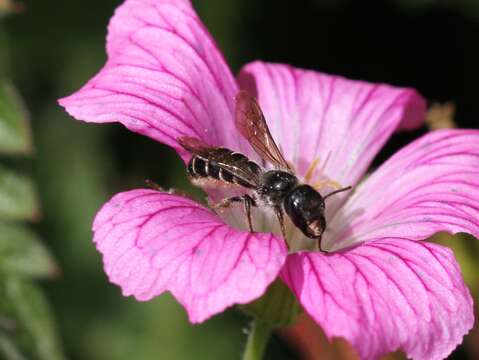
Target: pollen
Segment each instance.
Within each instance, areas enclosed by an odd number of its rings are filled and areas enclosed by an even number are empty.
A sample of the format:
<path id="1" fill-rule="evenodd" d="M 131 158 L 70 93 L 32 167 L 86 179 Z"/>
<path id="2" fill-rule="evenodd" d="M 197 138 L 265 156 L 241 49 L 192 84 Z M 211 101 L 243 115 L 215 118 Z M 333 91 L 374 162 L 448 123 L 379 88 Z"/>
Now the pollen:
<path id="1" fill-rule="evenodd" d="M 344 188 L 344 186 L 338 182 L 334 180 L 329 179 L 323 175 L 323 171 L 325 167 L 327 161 L 323 163 L 321 167 L 317 167 L 321 164 L 320 157 L 317 157 L 311 162 L 307 169 L 303 178 L 305 183 L 310 184 L 313 188 L 319 192 L 327 188 L 337 190 Z M 320 176 L 317 176 L 317 180 L 313 181 L 314 176 L 318 171 Z"/>

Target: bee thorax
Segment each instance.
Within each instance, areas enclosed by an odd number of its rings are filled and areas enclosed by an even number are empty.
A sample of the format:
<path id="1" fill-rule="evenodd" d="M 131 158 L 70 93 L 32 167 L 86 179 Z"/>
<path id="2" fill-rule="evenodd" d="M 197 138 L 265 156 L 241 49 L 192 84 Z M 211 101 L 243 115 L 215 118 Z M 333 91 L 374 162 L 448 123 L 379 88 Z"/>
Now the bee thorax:
<path id="1" fill-rule="evenodd" d="M 262 183 L 258 190 L 258 193 L 265 203 L 271 206 L 277 206 L 282 204 L 287 194 L 291 192 L 297 185 L 298 181 L 297 177 L 290 173 L 285 171 L 277 170 L 272 170 L 264 173 L 262 179 Z"/>

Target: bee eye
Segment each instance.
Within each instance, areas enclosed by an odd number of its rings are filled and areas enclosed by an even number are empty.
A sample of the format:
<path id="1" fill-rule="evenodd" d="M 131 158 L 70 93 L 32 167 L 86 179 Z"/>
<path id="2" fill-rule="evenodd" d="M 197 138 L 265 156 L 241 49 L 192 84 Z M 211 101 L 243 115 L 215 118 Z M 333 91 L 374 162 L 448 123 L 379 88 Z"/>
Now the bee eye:
<path id="1" fill-rule="evenodd" d="M 309 197 L 307 197 L 304 201 L 302 208 L 304 215 L 307 220 L 307 221 L 311 221 L 316 220 L 318 216 L 323 214 L 324 212 L 324 203 L 323 199 L 319 196 L 319 198 L 316 194 Z"/>

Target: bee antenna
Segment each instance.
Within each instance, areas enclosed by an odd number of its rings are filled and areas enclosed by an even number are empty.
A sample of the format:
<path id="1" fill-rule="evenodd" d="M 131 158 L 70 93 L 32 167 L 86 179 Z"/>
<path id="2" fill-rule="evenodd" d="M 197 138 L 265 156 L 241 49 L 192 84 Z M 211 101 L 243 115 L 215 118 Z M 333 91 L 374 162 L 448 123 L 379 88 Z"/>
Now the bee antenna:
<path id="1" fill-rule="evenodd" d="M 329 197 L 338 193 L 350 190 L 352 189 L 352 186 L 349 186 L 347 187 L 333 191 L 323 197 L 323 201 L 324 200 Z"/>

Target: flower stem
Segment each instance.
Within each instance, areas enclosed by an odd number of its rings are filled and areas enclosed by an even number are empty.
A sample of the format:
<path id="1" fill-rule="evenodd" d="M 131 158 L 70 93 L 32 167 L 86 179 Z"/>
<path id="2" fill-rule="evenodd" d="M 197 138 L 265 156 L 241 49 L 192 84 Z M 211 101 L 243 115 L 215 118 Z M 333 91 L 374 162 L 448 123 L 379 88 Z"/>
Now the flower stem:
<path id="1" fill-rule="evenodd" d="M 271 334 L 271 329 L 269 325 L 262 321 L 258 319 L 254 319 L 251 325 L 251 328 L 249 332 L 245 350 L 243 356 L 243 360 L 262 360 L 268 342 Z"/>

